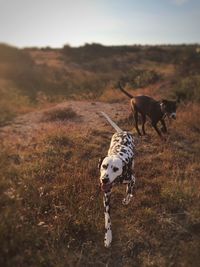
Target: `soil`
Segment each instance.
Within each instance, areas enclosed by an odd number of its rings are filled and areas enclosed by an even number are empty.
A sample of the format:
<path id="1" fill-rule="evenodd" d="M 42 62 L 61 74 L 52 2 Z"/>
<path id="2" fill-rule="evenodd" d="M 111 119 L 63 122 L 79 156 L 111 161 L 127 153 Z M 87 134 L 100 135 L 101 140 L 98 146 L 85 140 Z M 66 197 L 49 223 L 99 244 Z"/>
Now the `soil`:
<path id="1" fill-rule="evenodd" d="M 109 103 L 89 101 L 74 101 L 70 100 L 56 105 L 55 106 L 39 110 L 22 115 L 15 118 L 10 124 L 0 128 L 0 137 L 2 140 L 12 144 L 17 143 L 22 143 L 27 145 L 34 141 L 35 137 L 39 134 L 45 133 L 51 129 L 62 129 L 67 131 L 74 132 L 72 131 L 83 133 L 93 130 L 101 129 L 112 130 L 111 126 L 107 123 L 105 119 L 101 116 L 100 111 L 104 111 L 106 113 L 115 121 L 126 118 L 129 111 L 128 103 Z M 46 120 L 46 114 L 51 112 L 68 108 L 72 109 L 76 114 L 75 118 L 66 118 L 66 119 L 50 121 Z"/>

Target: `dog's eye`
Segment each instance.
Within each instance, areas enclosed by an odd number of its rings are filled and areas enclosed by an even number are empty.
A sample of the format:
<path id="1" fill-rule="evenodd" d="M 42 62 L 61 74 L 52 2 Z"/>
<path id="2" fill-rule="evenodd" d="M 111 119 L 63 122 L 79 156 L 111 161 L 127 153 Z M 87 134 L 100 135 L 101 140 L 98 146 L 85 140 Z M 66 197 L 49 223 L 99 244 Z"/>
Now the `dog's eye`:
<path id="1" fill-rule="evenodd" d="M 107 169 L 108 165 L 104 165 L 106 164 L 102 165 L 103 170 L 104 169 Z"/>
<path id="2" fill-rule="evenodd" d="M 119 169 L 120 168 L 114 167 L 113 170 L 113 172 L 117 172 Z"/>

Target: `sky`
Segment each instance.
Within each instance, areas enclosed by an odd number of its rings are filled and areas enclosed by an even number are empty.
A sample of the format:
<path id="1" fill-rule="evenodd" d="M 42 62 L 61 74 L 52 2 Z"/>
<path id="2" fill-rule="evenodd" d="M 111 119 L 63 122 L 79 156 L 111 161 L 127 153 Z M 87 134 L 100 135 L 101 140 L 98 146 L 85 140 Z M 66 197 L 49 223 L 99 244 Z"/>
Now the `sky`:
<path id="1" fill-rule="evenodd" d="M 61 47 L 66 44 L 73 46 L 79 46 L 88 43 L 100 43 L 106 45 L 121 45 L 144 44 L 170 44 L 193 43 L 200 43 L 200 0 L 0 0 L 0 43 L 5 43 L 19 47 L 31 47 L 35 46 L 42 47 L 48 46 L 53 47 Z"/>

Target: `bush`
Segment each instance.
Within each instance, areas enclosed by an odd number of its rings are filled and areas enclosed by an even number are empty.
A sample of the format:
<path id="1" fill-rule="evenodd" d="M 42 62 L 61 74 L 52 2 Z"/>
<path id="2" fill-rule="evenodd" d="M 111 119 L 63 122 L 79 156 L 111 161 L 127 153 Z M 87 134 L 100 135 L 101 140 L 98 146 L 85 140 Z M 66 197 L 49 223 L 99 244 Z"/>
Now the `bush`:
<path id="1" fill-rule="evenodd" d="M 27 51 L 18 49 L 4 44 L 0 44 L 0 70 L 3 70 L 0 75 L 3 79 L 7 79 L 13 82 L 17 89 L 30 98 L 31 101 L 36 101 L 37 92 L 44 90 L 44 88 L 50 87 L 50 83 L 47 79 L 47 70 L 43 67 L 37 66 L 32 59 L 30 55 Z"/>
<path id="2" fill-rule="evenodd" d="M 194 76 L 188 77 L 179 81 L 175 86 L 173 90 L 173 96 L 174 96 L 179 100 L 187 102 L 189 101 L 200 102 L 200 76 L 198 75 L 199 76 Z"/>
<path id="3" fill-rule="evenodd" d="M 115 56 L 121 55 L 125 55 L 127 53 L 133 53 L 141 51 L 141 47 L 137 45 L 131 46 L 106 46 L 96 43 L 88 44 L 87 42 L 84 46 L 78 47 L 76 48 L 68 46 L 70 45 L 65 45 L 62 50 L 62 52 L 66 58 L 79 63 L 84 63 L 90 61 L 95 61 L 100 58 L 109 58 Z"/>
<path id="4" fill-rule="evenodd" d="M 126 82 L 130 83 L 131 86 L 135 88 L 141 88 L 147 86 L 156 82 L 161 78 L 159 74 L 156 72 L 152 70 L 137 69 L 133 69 L 127 76 L 124 76 L 120 79 L 124 82 Z"/>
<path id="5" fill-rule="evenodd" d="M 78 114 L 70 108 L 66 108 L 62 109 L 54 109 L 50 111 L 45 112 L 45 119 L 43 120 L 48 121 L 58 121 L 69 120 L 81 117 Z"/>
<path id="6" fill-rule="evenodd" d="M 186 75 L 184 76 L 193 75 L 199 75 L 200 73 L 200 53 L 199 53 L 193 48 L 194 49 L 189 49 L 185 52 L 177 63 L 177 71 L 179 75 Z"/>
<path id="7" fill-rule="evenodd" d="M 30 104 L 27 97 L 24 96 L 19 93 L 16 89 L 10 88 L 6 88 L 2 89 L 1 87 L 0 92 L 1 96 L 0 101 L 0 126 L 2 126 L 10 122 L 17 114 L 18 113 L 22 113 L 28 109 L 30 109 L 28 107 Z"/>

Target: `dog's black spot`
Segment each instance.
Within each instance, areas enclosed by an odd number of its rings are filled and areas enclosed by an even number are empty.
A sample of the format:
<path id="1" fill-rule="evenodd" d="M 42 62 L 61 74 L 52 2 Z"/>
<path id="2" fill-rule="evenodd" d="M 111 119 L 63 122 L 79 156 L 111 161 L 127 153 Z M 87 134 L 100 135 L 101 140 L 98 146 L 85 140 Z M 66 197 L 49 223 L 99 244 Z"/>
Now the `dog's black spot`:
<path id="1" fill-rule="evenodd" d="M 109 205 L 109 201 L 107 199 L 105 202 L 105 206 L 108 206 Z"/>
<path id="2" fill-rule="evenodd" d="M 113 172 L 116 172 L 120 169 L 118 167 L 114 167 L 113 170 Z"/>

